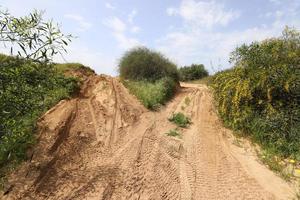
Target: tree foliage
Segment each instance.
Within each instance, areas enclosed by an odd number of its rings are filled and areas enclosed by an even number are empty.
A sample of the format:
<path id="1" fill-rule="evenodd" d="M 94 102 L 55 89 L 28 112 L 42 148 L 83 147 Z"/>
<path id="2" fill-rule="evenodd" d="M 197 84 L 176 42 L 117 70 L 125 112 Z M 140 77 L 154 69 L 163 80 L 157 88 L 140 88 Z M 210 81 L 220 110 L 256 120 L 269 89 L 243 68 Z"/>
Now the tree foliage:
<path id="1" fill-rule="evenodd" d="M 212 85 L 214 89 L 219 112 L 225 123 L 235 129 L 241 130 L 249 134 L 260 143 L 271 150 L 284 156 L 292 156 L 300 158 L 300 64 L 300 33 L 294 29 L 286 28 L 281 37 L 268 39 L 261 42 L 254 42 L 249 45 L 243 45 L 235 50 L 231 55 L 231 61 L 235 66 L 233 69 L 218 73 L 214 76 Z"/>
<path id="2" fill-rule="evenodd" d="M 179 79 L 179 75 L 177 70 L 177 66 L 168 59 L 164 57 L 161 53 L 150 50 L 144 47 L 137 47 L 139 48 L 134 48 L 126 52 L 124 56 L 121 59 L 119 65 L 119 72 L 121 77 L 125 79 L 138 80 L 143 80 L 154 81 L 160 79 L 164 77 L 169 77 L 176 81 L 180 80 Z"/>
<path id="3" fill-rule="evenodd" d="M 11 15 L 8 11 L 0 10 L 0 41 L 3 42 L 4 46 L 10 48 L 11 55 L 17 54 L 18 56 L 28 58 L 35 61 L 49 61 L 56 54 L 60 54 L 66 50 L 65 48 L 71 40 L 72 36 L 63 34 L 60 30 L 58 25 L 56 25 L 51 21 L 43 21 L 43 12 L 39 11 L 34 11 L 27 16 L 23 17 L 15 17 Z"/>
<path id="4" fill-rule="evenodd" d="M 179 69 L 180 76 L 180 80 L 183 81 L 190 81 L 200 79 L 205 77 L 208 76 L 208 73 L 204 66 L 205 65 L 199 64 L 193 64 L 190 66 L 185 66 Z"/>
<path id="5" fill-rule="evenodd" d="M 78 84 L 76 79 L 72 78 L 67 78 L 61 74 L 59 74 L 51 67 L 42 65 L 46 64 L 35 63 L 29 60 L 2 55 L 0 55 L 0 62 L 1 66 L 0 71 L 0 176 L 1 174 L 1 166 L 5 165 L 13 161 L 20 160 L 25 158 L 25 151 L 28 146 L 34 142 L 34 130 L 36 121 L 41 114 L 60 100 L 69 97 L 72 93 L 78 89 Z"/>
<path id="6" fill-rule="evenodd" d="M 179 74 L 176 65 L 170 61 L 160 53 L 148 49 L 144 47 L 137 47 L 139 48 L 134 48 L 126 52 L 124 56 L 120 59 L 119 68 L 120 76 L 124 81 L 125 86 L 129 89 L 131 93 L 135 95 L 143 104 L 146 108 L 153 110 L 157 110 L 160 106 L 164 104 L 174 95 L 177 88 L 178 83 L 179 79 Z"/>
<path id="7" fill-rule="evenodd" d="M 66 77 L 57 71 L 50 62 L 55 54 L 65 52 L 65 48 L 71 40 L 71 35 L 64 35 L 52 21 L 46 22 L 42 19 L 42 12 L 35 11 L 29 15 L 24 17 L 13 17 L 6 11 L 0 10 L 0 40 L 6 48 L 10 48 L 11 54 L 15 54 L 17 50 L 17 56 L 7 56 L 0 53 L 0 188 L 3 179 L 10 168 L 22 160 L 26 158 L 26 149 L 35 142 L 35 138 L 34 134 L 37 120 L 43 112 L 44 112 L 60 100 L 68 97 L 79 88 L 78 80 L 73 78 Z"/>

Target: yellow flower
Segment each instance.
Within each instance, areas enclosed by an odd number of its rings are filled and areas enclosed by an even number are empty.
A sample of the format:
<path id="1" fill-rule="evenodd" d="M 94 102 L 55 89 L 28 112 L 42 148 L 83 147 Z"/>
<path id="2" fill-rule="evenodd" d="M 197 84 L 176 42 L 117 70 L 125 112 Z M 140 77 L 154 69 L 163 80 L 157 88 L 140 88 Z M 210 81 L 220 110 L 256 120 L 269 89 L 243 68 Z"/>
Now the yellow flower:
<path id="1" fill-rule="evenodd" d="M 300 177 L 300 169 L 295 169 L 294 171 L 294 175 L 297 177 Z"/>
<path id="2" fill-rule="evenodd" d="M 295 163 L 295 160 L 290 159 L 292 160 L 288 161 L 293 164 Z"/>

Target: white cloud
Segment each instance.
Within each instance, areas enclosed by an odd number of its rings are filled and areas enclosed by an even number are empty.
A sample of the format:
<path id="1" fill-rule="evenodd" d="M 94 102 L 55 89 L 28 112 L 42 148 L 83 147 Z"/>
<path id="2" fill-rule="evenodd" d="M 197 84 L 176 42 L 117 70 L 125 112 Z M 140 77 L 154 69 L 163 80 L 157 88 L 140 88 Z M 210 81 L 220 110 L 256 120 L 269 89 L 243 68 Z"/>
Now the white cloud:
<path id="1" fill-rule="evenodd" d="M 281 4 L 282 3 L 281 0 L 269 0 L 269 2 L 276 4 Z"/>
<path id="2" fill-rule="evenodd" d="M 128 16 L 128 21 L 129 23 L 133 23 L 133 20 L 134 18 L 137 14 L 137 10 L 133 9 L 135 10 L 132 10 Z"/>
<path id="3" fill-rule="evenodd" d="M 183 65 L 195 63 L 202 63 L 206 65 L 210 72 L 216 72 L 216 70 L 220 70 L 222 68 L 228 68 L 229 66 L 228 60 L 230 52 L 234 50 L 237 46 L 243 43 L 249 43 L 253 41 L 259 41 L 268 37 L 278 35 L 282 29 L 278 27 L 274 26 L 270 28 L 258 27 L 260 28 L 252 28 L 241 31 L 235 31 L 226 33 L 222 33 L 211 31 L 194 31 L 172 32 L 168 34 L 164 37 L 157 41 L 157 45 L 158 49 L 164 53 L 169 56 L 176 62 L 180 65 Z M 217 65 L 221 65 L 219 69 L 216 69 Z M 212 69 L 212 64 L 215 68 L 215 69 Z"/>
<path id="4" fill-rule="evenodd" d="M 112 30 L 112 35 L 114 36 L 118 43 L 119 48 L 123 49 L 127 49 L 131 48 L 135 46 L 141 45 L 141 44 L 138 39 L 130 37 L 128 37 L 126 33 L 128 25 L 120 19 L 116 17 L 111 17 L 113 18 L 106 19 L 103 23 Z M 140 30 L 140 28 L 136 26 L 133 26 L 130 30 L 131 32 L 136 33 Z"/>
<path id="5" fill-rule="evenodd" d="M 278 18 L 282 17 L 284 14 L 284 12 L 279 10 L 278 9 L 275 13 L 275 16 Z"/>
<path id="6" fill-rule="evenodd" d="M 169 16 L 173 16 L 173 15 L 177 14 L 177 12 L 176 8 L 170 7 L 169 9 L 168 7 L 166 11 Z"/>
<path id="7" fill-rule="evenodd" d="M 111 17 L 113 18 L 109 18 L 103 21 L 104 24 L 110 28 L 115 32 L 123 32 L 125 31 L 127 27 L 125 23 L 117 17 Z"/>
<path id="8" fill-rule="evenodd" d="M 291 25 L 300 29 L 300 21 L 299 14 L 300 2 L 295 1 L 288 6 L 277 10 L 273 10 L 262 16 L 263 17 L 268 17 L 268 20 L 273 20 L 274 23 L 258 25 L 244 29 L 229 30 L 220 32 L 217 32 L 218 28 L 226 25 L 239 16 L 239 12 L 225 9 L 224 5 L 216 3 L 217 1 L 204 1 L 197 2 L 193 0 L 182 0 L 180 6 L 177 8 L 168 8 L 166 11 L 169 16 L 178 16 L 182 18 L 183 22 L 183 26 L 172 29 L 169 29 L 170 32 L 156 41 L 156 47 L 180 65 L 188 65 L 194 63 L 204 63 L 211 73 L 223 69 L 230 67 L 228 62 L 230 52 L 243 43 L 249 43 L 253 41 L 260 41 L 266 38 L 278 36 L 280 35 L 285 25 Z"/>
<path id="9" fill-rule="evenodd" d="M 57 62 L 76 62 L 81 63 L 92 68 L 93 69 L 98 73 L 116 75 L 117 73 L 116 68 L 117 64 L 117 60 L 115 59 L 114 55 L 110 55 L 103 53 L 105 52 L 100 52 L 94 49 L 88 48 L 88 44 L 80 42 L 81 41 L 74 41 L 71 45 L 67 47 L 68 54 L 67 52 L 62 58 L 60 55 L 56 55 L 54 59 L 56 63 Z"/>
<path id="10" fill-rule="evenodd" d="M 198 26 L 210 28 L 216 25 L 220 25 L 225 26 L 230 22 L 236 19 L 240 16 L 240 12 L 233 10 L 226 10 L 224 6 L 224 4 L 218 3 L 214 1 L 200 1 L 198 2 L 194 0 L 183 0 L 179 8 L 168 8 L 166 12 L 169 16 L 177 15 L 181 16 L 184 20 L 194 25 L 194 26 Z"/>
<path id="11" fill-rule="evenodd" d="M 79 31 L 85 31 L 92 27 L 92 23 L 86 21 L 81 15 L 73 14 L 65 14 L 64 16 L 65 18 L 70 19 L 76 21 L 79 25 Z"/>
<path id="12" fill-rule="evenodd" d="M 105 7 L 109 9 L 114 10 L 117 8 L 111 4 L 107 2 L 105 3 Z"/>
<path id="13" fill-rule="evenodd" d="M 140 32 L 140 27 L 136 26 L 133 26 L 131 29 L 132 34 L 133 33 L 136 33 Z"/>
<path id="14" fill-rule="evenodd" d="M 131 33 L 136 33 L 140 32 L 141 28 L 138 26 L 134 24 L 134 18 L 136 17 L 137 13 L 138 13 L 136 9 L 133 9 L 128 15 L 128 20 L 129 24 L 131 27 L 130 29 Z"/>
<path id="15" fill-rule="evenodd" d="M 135 38 L 131 38 L 126 36 L 125 34 L 121 33 L 115 33 L 112 35 L 114 35 L 118 42 L 118 46 L 122 49 L 126 50 L 136 46 L 138 46 L 142 44 Z"/>

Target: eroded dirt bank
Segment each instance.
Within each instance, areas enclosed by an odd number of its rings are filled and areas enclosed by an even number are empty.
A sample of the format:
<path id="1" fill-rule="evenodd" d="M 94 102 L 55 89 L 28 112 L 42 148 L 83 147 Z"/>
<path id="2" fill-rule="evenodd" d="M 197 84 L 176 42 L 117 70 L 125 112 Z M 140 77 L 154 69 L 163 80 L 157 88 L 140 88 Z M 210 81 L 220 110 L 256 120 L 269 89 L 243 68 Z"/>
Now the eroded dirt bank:
<path id="1" fill-rule="evenodd" d="M 288 199 L 294 195 L 293 188 L 256 161 L 254 154 L 231 144 L 233 139 L 231 132 L 222 127 L 214 111 L 211 95 L 207 87 L 202 85 L 182 84 L 182 88 L 171 102 L 159 112 L 149 112 L 132 96 L 128 92 L 117 79 L 106 76 L 91 76 L 86 81 L 79 98 L 63 101 L 46 113 L 40 121 L 40 128 L 39 143 L 31 153 L 31 160 L 27 162 L 16 172 L 10 178 L 11 190 L 1 198 L 5 199 L 98 199 L 106 200 L 113 199 L 117 200 L 124 199 L 184 199 L 188 200 L 195 199 Z M 181 130 L 182 138 L 171 137 L 164 134 L 176 126 L 168 121 L 168 117 L 174 112 L 182 112 L 191 117 L 193 123 L 189 128 Z M 184 99 L 190 99 L 189 103 Z"/>

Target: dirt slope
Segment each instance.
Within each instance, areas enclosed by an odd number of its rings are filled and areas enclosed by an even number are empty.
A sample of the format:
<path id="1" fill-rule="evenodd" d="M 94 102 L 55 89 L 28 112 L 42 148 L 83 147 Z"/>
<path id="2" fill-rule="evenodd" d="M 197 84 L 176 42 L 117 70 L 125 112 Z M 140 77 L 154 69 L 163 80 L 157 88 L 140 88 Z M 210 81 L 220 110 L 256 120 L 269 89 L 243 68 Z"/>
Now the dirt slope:
<path id="1" fill-rule="evenodd" d="M 233 138 L 230 132 L 222 127 L 214 111 L 211 94 L 206 86 L 182 84 L 183 88 L 169 104 L 159 112 L 149 112 L 132 96 L 128 92 L 117 79 L 106 76 L 91 76 L 86 81 L 79 98 L 61 102 L 45 114 L 40 121 L 39 142 L 35 149 L 30 152 L 31 160 L 22 165 L 19 170 L 11 176 L 10 181 L 11 186 L 8 193 L 2 196 L 2 199 L 89 199 L 105 200 L 112 199 L 118 200 L 123 199 L 185 199 L 189 200 L 194 199 L 288 199 L 293 195 L 293 188 L 276 176 L 265 167 L 257 162 L 253 153 L 232 145 Z M 182 138 L 169 137 L 165 133 L 176 126 L 168 121 L 168 117 L 174 112 L 182 111 L 191 118 L 193 123 L 189 128 L 181 130 Z M 187 105 L 185 100 L 187 96 L 191 101 Z"/>

